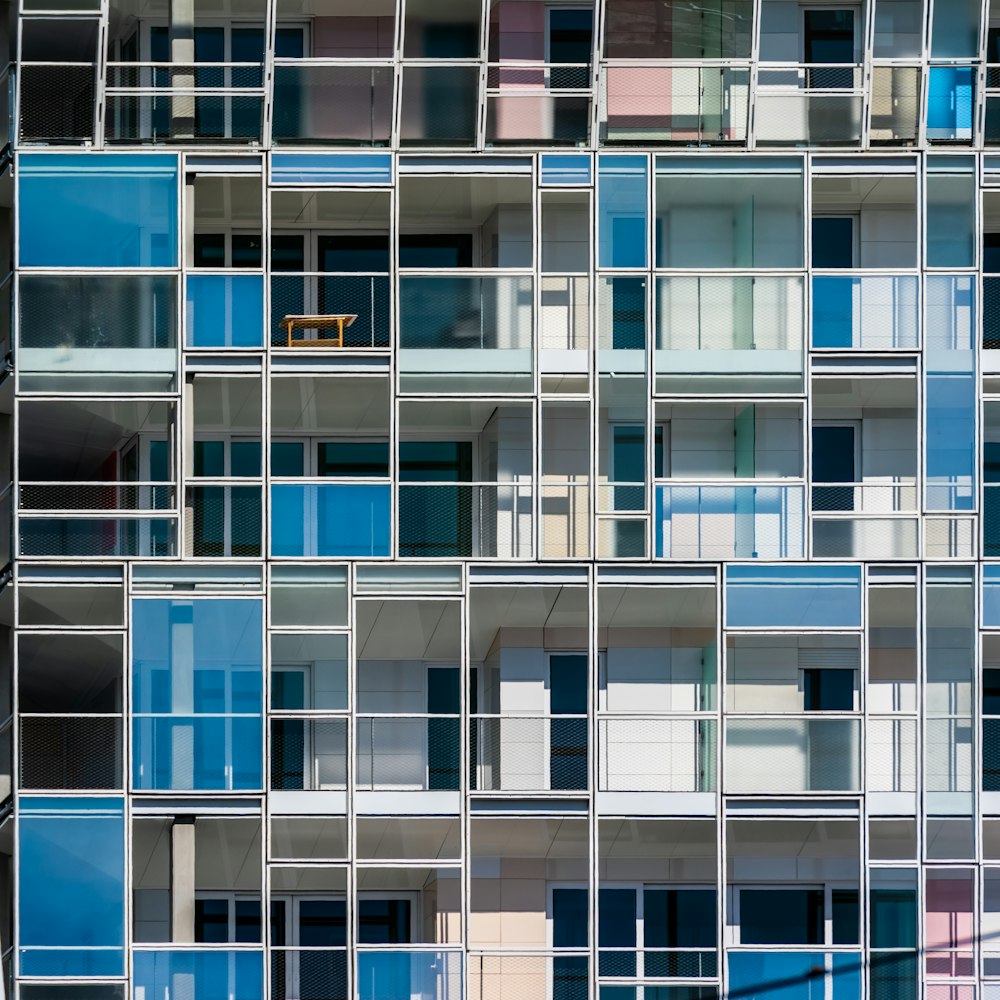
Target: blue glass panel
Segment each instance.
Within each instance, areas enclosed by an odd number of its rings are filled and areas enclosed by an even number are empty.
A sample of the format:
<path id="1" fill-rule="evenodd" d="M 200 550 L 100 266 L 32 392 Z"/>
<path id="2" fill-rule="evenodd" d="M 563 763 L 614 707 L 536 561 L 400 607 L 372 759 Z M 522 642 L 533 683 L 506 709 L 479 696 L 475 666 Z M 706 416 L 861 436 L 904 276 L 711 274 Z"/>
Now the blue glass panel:
<path id="1" fill-rule="evenodd" d="M 259 789 L 263 781 L 262 666 L 263 662 L 262 605 L 260 600 L 210 599 L 191 601 L 157 599 L 133 601 L 133 784 L 137 789 Z"/>
<path id="2" fill-rule="evenodd" d="M 730 952 L 728 956 L 730 995 L 757 1000 L 824 1000 L 830 976 L 834 1000 L 857 1000 L 860 996 L 860 956 L 855 953 L 832 954 L 831 970 L 826 970 L 826 956 L 821 952 L 776 952 L 766 953 Z"/>
<path id="3" fill-rule="evenodd" d="M 848 348 L 852 347 L 855 280 L 845 280 L 838 276 L 815 276 L 813 280 L 813 319 L 812 344 L 814 348 Z"/>
<path id="4" fill-rule="evenodd" d="M 390 551 L 390 517 L 391 487 L 387 484 L 280 484 L 271 487 L 271 555 L 276 556 L 388 556 Z"/>
<path id="5" fill-rule="evenodd" d="M 124 811 L 122 799 L 21 798 L 19 805 L 18 904 L 20 927 L 20 968 L 23 975 L 122 975 L 124 971 Z"/>
<path id="6" fill-rule="evenodd" d="M 222 347 L 253 348 L 263 346 L 263 275 L 188 275 L 186 317 L 187 325 L 186 344 L 191 347 Z"/>
<path id="7" fill-rule="evenodd" d="M 541 184 L 589 184 L 591 180 L 591 160 L 588 155 L 568 154 L 542 154 L 541 159 Z"/>
<path id="8" fill-rule="evenodd" d="M 929 69 L 927 117 L 928 138 L 944 140 L 950 139 L 972 141 L 973 101 L 975 77 L 974 70 L 970 67 L 938 66 Z"/>
<path id="9" fill-rule="evenodd" d="M 410 951 L 387 951 L 373 952 L 359 951 L 357 955 L 357 991 L 359 1000 L 414 1000 L 421 997 L 439 1000 L 462 1000 L 462 955 L 456 952 Z"/>
<path id="10" fill-rule="evenodd" d="M 727 571 L 726 600 L 726 626 L 731 627 L 829 627 L 858 628 L 861 624 L 861 569 L 857 566 L 810 565 L 781 567 L 759 566 L 730 566 Z"/>
<path id="11" fill-rule="evenodd" d="M 173 1000 L 177 995 L 178 983 L 183 983 L 185 997 L 189 1000 L 262 1000 L 263 986 L 263 957 L 260 951 L 137 951 L 133 955 L 134 1000 Z"/>
<path id="12" fill-rule="evenodd" d="M 176 156 L 142 154 L 138 156 L 90 153 L 80 156 L 22 155 L 18 167 L 20 262 L 22 266 L 127 267 L 176 267 L 178 259 L 177 217 L 178 183 Z"/>
<path id="13" fill-rule="evenodd" d="M 646 234 L 648 226 L 647 185 L 648 163 L 646 157 L 603 155 L 599 158 L 598 204 L 599 267 L 646 267 Z"/>
<path id="14" fill-rule="evenodd" d="M 389 184 L 392 180 L 392 157 L 387 154 L 273 154 L 271 161 L 271 183 L 276 184 Z"/>
<path id="15" fill-rule="evenodd" d="M 1000 627 L 1000 566 L 984 566 L 983 571 L 982 623 L 984 627 Z"/>

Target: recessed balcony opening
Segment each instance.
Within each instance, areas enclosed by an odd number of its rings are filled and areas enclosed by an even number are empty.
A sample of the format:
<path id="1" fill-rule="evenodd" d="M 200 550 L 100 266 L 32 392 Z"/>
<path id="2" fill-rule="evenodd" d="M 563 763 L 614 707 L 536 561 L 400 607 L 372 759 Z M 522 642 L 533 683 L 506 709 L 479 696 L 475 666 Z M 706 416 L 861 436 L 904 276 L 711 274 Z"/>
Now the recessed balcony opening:
<path id="1" fill-rule="evenodd" d="M 712 792 L 716 786 L 716 722 L 707 714 L 716 708 L 718 666 L 715 639 L 715 592 L 713 587 L 663 586 L 659 587 L 633 585 L 622 587 L 601 586 L 598 596 L 599 687 L 598 695 L 600 748 L 599 787 L 600 792 Z"/>
<path id="2" fill-rule="evenodd" d="M 470 759 L 473 789 L 480 792 L 578 792 L 588 788 L 587 695 L 590 671 L 586 650 L 588 613 L 585 588 L 564 586 L 475 587 L 470 600 L 470 704 L 472 709 Z"/>
<path id="3" fill-rule="evenodd" d="M 488 13 L 487 144 L 579 146 L 589 140 L 592 87 L 592 65 L 595 30 L 593 4 L 587 3 L 571 6 L 541 6 L 531 0 L 492 0 Z"/>
<path id="4" fill-rule="evenodd" d="M 461 726 L 460 717 L 462 699 L 460 606 L 456 601 L 412 600 L 357 602 L 356 691 L 357 710 L 355 787 L 361 790 L 407 792 L 459 790 L 464 785 L 460 771 Z"/>
<path id="5" fill-rule="evenodd" d="M 603 819 L 599 820 L 598 958 L 600 975 L 628 980 L 661 980 L 714 978 L 718 973 L 716 829 L 711 821 L 692 819 Z"/>
<path id="6" fill-rule="evenodd" d="M 282 190 L 273 192 L 271 202 L 271 305 L 270 342 L 272 347 L 305 349 L 380 348 L 389 347 L 390 313 L 390 196 L 388 192 Z"/>
<path id="7" fill-rule="evenodd" d="M 880 376 L 852 378 L 815 375 L 813 379 L 812 470 L 813 551 L 819 557 L 915 558 L 917 550 L 917 515 L 920 500 L 917 482 L 917 387 L 915 378 Z"/>
<path id="8" fill-rule="evenodd" d="M 496 952 L 518 959 L 525 989 L 543 990 L 546 974 L 567 977 L 579 962 L 586 976 L 587 951 L 589 859 L 588 824 L 585 819 L 564 816 L 540 817 L 473 817 L 470 824 L 469 851 L 472 872 L 470 894 L 469 940 L 473 977 L 477 984 L 476 995 L 486 995 L 491 984 L 497 984 L 501 969 Z M 474 954 L 479 950 L 494 952 L 493 956 Z"/>
<path id="9" fill-rule="evenodd" d="M 271 397 L 271 553 L 276 556 L 385 556 L 390 552 L 390 522 L 389 385 L 385 376 L 306 376 L 273 378 Z"/>
<path id="10" fill-rule="evenodd" d="M 262 942 L 261 890 L 262 872 L 260 819 L 179 816 L 170 818 L 135 817 L 132 822 L 132 858 L 133 938 L 137 943 L 258 944 Z"/>
<path id="11" fill-rule="evenodd" d="M 532 406 L 476 399 L 469 402 L 404 402 L 400 404 L 399 457 L 399 555 L 418 558 L 439 557 L 479 557 L 527 558 L 533 550 L 533 506 L 534 428 Z"/>
<path id="12" fill-rule="evenodd" d="M 98 556 L 103 555 L 169 555 L 176 543 L 177 497 L 172 447 L 175 431 L 175 407 L 169 402 L 64 400 L 60 401 L 25 401 L 20 404 L 19 467 L 20 552 L 24 555 Z"/>
<path id="13" fill-rule="evenodd" d="M 862 131 L 863 73 L 862 57 L 866 24 L 864 4 L 846 3 L 838 7 L 785 0 L 763 0 L 760 16 L 760 68 L 758 84 L 757 119 L 757 143 L 767 145 L 858 146 Z"/>

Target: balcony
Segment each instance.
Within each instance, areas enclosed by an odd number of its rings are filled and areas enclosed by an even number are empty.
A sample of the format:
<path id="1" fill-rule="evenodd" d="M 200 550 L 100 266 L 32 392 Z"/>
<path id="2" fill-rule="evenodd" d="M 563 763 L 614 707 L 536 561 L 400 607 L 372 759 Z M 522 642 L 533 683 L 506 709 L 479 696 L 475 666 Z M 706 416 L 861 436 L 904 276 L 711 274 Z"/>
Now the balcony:
<path id="1" fill-rule="evenodd" d="M 770 392 L 801 391 L 803 366 L 804 289 L 801 278 L 793 277 L 665 276 L 656 278 L 656 338 L 654 361 L 657 393 Z"/>
<path id="2" fill-rule="evenodd" d="M 272 140 L 276 146 L 301 146 L 315 143 L 351 147 L 385 147 L 391 143 L 394 77 L 392 65 L 383 64 L 364 65 L 322 62 L 311 60 L 278 60 L 274 68 Z"/>
<path id="3" fill-rule="evenodd" d="M 756 100 L 756 131 L 758 146 L 859 146 L 862 137 L 864 88 L 864 67 L 856 64 L 803 64 L 775 65 L 767 62 L 759 67 Z"/>
<path id="4" fill-rule="evenodd" d="M 534 489 L 529 481 L 455 484 L 437 482 L 415 483 L 408 481 L 399 485 L 399 553 L 402 557 L 425 558 L 494 557 L 510 559 L 529 558 L 532 550 L 533 508 Z"/>
<path id="5" fill-rule="evenodd" d="M 827 484 L 812 486 L 813 539 L 814 556 L 824 558 L 917 558 L 919 494 L 915 477 L 889 477 L 895 481 L 884 483 L 872 481 L 860 483 Z M 910 517 L 880 516 L 908 513 Z M 851 513 L 869 515 L 865 517 L 851 517 Z"/>
<path id="6" fill-rule="evenodd" d="M 527 392 L 533 384 L 533 346 L 532 339 L 533 283 L 530 276 L 449 275 L 445 276 L 405 276 L 400 278 L 400 338 L 398 358 L 402 392 Z"/>
<path id="7" fill-rule="evenodd" d="M 756 718 L 729 718 L 725 724 L 725 791 L 729 794 L 773 794 L 819 792 L 856 792 L 860 790 L 860 720 L 856 718 L 820 718 L 782 715 Z"/>
<path id="8" fill-rule="evenodd" d="M 814 349 L 828 348 L 845 350 L 880 351 L 900 349 L 915 350 L 920 347 L 919 326 L 918 281 L 917 276 L 869 275 L 815 275 L 812 280 L 812 345 Z"/>
<path id="9" fill-rule="evenodd" d="M 553 63 L 518 61 L 489 64 L 487 70 L 487 145 L 523 145 L 584 146 L 589 145 L 592 91 L 590 63 Z"/>
<path id="10" fill-rule="evenodd" d="M 472 736 L 470 754 L 473 764 L 473 788 L 479 791 L 526 792 L 549 791 L 585 791 L 588 787 L 588 724 L 586 716 L 517 717 L 494 715 L 476 715 L 470 722 Z"/>
<path id="11" fill-rule="evenodd" d="M 630 715 L 614 718 L 600 718 L 598 722 L 599 790 L 633 792 L 713 792 L 716 786 L 716 727 L 713 719 L 660 717 Z"/>
<path id="12" fill-rule="evenodd" d="M 390 533 L 391 485 L 386 482 L 283 481 L 271 485 L 271 555 L 287 557 L 317 556 L 326 557 L 342 556 L 377 557 L 390 555 Z"/>
<path id="13" fill-rule="evenodd" d="M 354 348 L 388 348 L 391 317 L 390 281 L 388 274 L 331 273 L 280 273 L 271 276 L 271 347 L 278 348 L 309 349 Z M 345 317 L 342 328 L 337 325 L 322 322 L 322 317 Z M 283 320 L 287 317 L 296 317 L 297 321 L 291 325 Z M 309 326 L 309 319 L 317 318 L 315 325 Z"/>
<path id="14" fill-rule="evenodd" d="M 251 62 L 233 63 L 109 62 L 107 66 L 105 136 L 108 143 L 135 144 L 160 143 L 174 141 L 249 145 L 261 143 L 264 94 L 262 64 Z"/>
<path id="15" fill-rule="evenodd" d="M 801 559 L 804 555 L 804 487 L 775 484 L 702 486 L 661 483 L 656 484 L 654 494 L 655 557 L 672 559 Z"/>
<path id="16" fill-rule="evenodd" d="M 401 717 L 373 716 L 358 716 L 356 729 L 357 761 L 356 788 L 366 790 L 406 790 L 410 791 L 455 790 L 460 789 L 460 756 L 461 728 L 459 715 L 431 714 L 414 714 Z"/>
<path id="17" fill-rule="evenodd" d="M 669 143 L 688 145 L 729 145 L 746 143 L 749 102 L 749 65 L 708 66 L 677 65 L 666 62 L 658 63 L 645 60 L 632 63 L 617 61 L 604 65 L 599 116 L 602 145 Z"/>

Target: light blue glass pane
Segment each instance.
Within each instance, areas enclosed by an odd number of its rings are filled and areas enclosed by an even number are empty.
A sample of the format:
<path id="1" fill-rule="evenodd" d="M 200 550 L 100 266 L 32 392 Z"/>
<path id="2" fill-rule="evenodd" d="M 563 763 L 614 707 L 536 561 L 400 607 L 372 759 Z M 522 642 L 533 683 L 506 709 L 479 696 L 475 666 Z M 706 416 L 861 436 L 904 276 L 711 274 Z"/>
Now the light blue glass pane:
<path id="1" fill-rule="evenodd" d="M 817 565 L 783 567 L 729 566 L 727 573 L 727 600 L 726 623 L 728 627 L 834 627 L 855 628 L 861 625 L 861 569 L 856 566 L 830 566 Z"/>
<path id="2" fill-rule="evenodd" d="M 855 286 L 859 279 L 844 280 L 838 276 L 815 276 L 813 280 L 813 313 L 812 344 L 814 348 L 848 348 L 852 347 Z"/>
<path id="3" fill-rule="evenodd" d="M 983 625 L 989 627 L 1000 627 L 1000 567 L 994 566 L 986 566 L 983 570 L 983 596 L 982 609 Z"/>
<path id="4" fill-rule="evenodd" d="M 926 381 L 926 444 L 927 506 L 933 509 L 974 510 L 974 494 L 976 471 L 976 381 L 973 375 L 943 374 L 928 374 Z"/>
<path id="5" fill-rule="evenodd" d="M 979 0 L 939 0 L 934 5 L 934 9 L 931 36 L 931 54 L 933 58 L 977 58 L 979 45 L 979 30 L 981 7 Z"/>
<path id="6" fill-rule="evenodd" d="M 589 156 L 568 154 L 543 154 L 541 158 L 541 184 L 589 184 L 591 180 L 591 160 Z"/>
<path id="7" fill-rule="evenodd" d="M 390 553 L 390 517 L 391 487 L 387 484 L 280 484 L 271 487 L 272 530 L 271 535 L 271 555 L 276 556 L 386 556 Z"/>
<path id="8" fill-rule="evenodd" d="M 187 344 L 192 347 L 261 347 L 263 343 L 263 275 L 189 275 L 187 279 L 187 302 L 186 306 Z"/>
<path id="9" fill-rule="evenodd" d="M 972 139 L 974 70 L 967 67 L 931 67 L 929 71 L 927 116 L 928 138 L 945 140 L 949 139 L 968 140 Z"/>
<path id="10" fill-rule="evenodd" d="M 599 158 L 598 205 L 599 267 L 646 267 L 646 233 L 648 228 L 647 207 L 647 184 L 648 162 L 644 156 L 616 156 L 604 155 Z"/>
<path id="11" fill-rule="evenodd" d="M 752 1000 L 824 1000 L 828 983 L 824 954 L 812 952 L 782 952 L 760 953 L 730 952 L 728 956 L 730 993 Z M 860 958 L 857 953 L 833 955 L 831 978 L 835 1000 L 856 1000 L 860 995 Z"/>
<path id="12" fill-rule="evenodd" d="M 831 975 L 833 1000 L 859 1000 L 861 993 L 861 974 L 862 964 L 859 953 L 834 953 L 832 957 L 832 971 Z"/>
<path id="13" fill-rule="evenodd" d="M 122 952 L 118 950 L 92 954 L 80 949 L 99 948 L 120 949 L 124 943 L 124 813 L 121 799 L 82 800 L 72 808 L 58 808 L 63 799 L 52 800 L 48 806 L 38 799 L 26 799 L 19 818 L 18 895 L 21 946 L 29 949 L 35 946 L 61 947 L 59 954 L 34 952 L 25 959 L 36 970 L 50 964 L 67 975 L 122 974 Z"/>
<path id="14" fill-rule="evenodd" d="M 392 179 L 392 157 L 387 154 L 273 154 L 271 162 L 271 181 L 275 184 L 389 184 Z"/>
<path id="15" fill-rule="evenodd" d="M 261 953 L 252 951 L 137 951 L 133 955 L 134 987 L 134 1000 L 176 1000 L 182 987 L 185 1000 L 262 1000 L 263 984 L 263 962 Z"/>
<path id="16" fill-rule="evenodd" d="M 178 257 L 177 220 L 178 179 L 176 157 L 161 155 L 124 156 L 113 154 L 89 153 L 81 156 L 23 155 L 19 160 L 18 179 L 20 258 L 21 266 L 127 267 L 176 267 Z"/>
<path id="17" fill-rule="evenodd" d="M 460 953 L 452 952 L 385 951 L 381 952 L 358 952 L 357 957 L 357 992 L 360 1000 L 418 1000 L 423 997 L 429 1000 L 462 1000 L 462 957 Z"/>
<path id="18" fill-rule="evenodd" d="M 927 267 L 972 267 L 975 262 L 975 176 L 971 171 L 967 173 L 927 173 Z"/>
<path id="19" fill-rule="evenodd" d="M 124 950 L 119 948 L 67 949 L 44 949 L 22 948 L 18 950 L 20 955 L 20 975 L 25 976 L 68 977 L 97 977 L 122 976 L 124 969 Z"/>

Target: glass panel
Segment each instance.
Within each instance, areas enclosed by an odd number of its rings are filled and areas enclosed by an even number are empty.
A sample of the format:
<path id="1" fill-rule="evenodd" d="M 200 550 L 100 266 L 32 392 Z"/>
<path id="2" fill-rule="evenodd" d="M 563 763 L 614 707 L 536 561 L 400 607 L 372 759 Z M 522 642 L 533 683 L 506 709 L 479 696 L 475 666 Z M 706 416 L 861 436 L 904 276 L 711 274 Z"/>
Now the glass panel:
<path id="1" fill-rule="evenodd" d="M 786 627 L 859 628 L 861 624 L 861 571 L 857 566 L 750 567 L 729 566 L 727 572 L 727 604 L 726 625 L 731 628 L 748 627 Z"/>
<path id="2" fill-rule="evenodd" d="M 646 267 L 647 217 L 647 180 L 648 162 L 646 157 L 601 155 L 599 159 L 598 180 L 598 267 Z"/>
<path id="3" fill-rule="evenodd" d="M 227 997 L 231 1000 L 263 1000 L 263 954 L 258 951 L 228 951 L 224 950 L 200 951 L 171 950 L 167 951 L 135 951 L 133 958 L 134 991 L 136 996 L 142 996 L 149 1000 L 169 1000 L 176 995 L 178 983 L 183 983 L 189 1000 L 220 1000 Z"/>
<path id="4" fill-rule="evenodd" d="M 119 976 L 124 974 L 124 813 L 122 799 L 21 798 L 19 804 L 18 898 L 20 975 Z"/>
<path id="5" fill-rule="evenodd" d="M 156 155 L 128 156 L 89 153 L 85 156 L 55 156 L 43 154 L 24 154 L 19 164 L 19 264 L 23 266 L 110 267 L 169 267 L 177 265 L 178 252 L 177 237 L 177 157 Z"/>
<path id="6" fill-rule="evenodd" d="M 973 163 L 967 173 L 953 172 L 955 159 L 950 157 L 943 164 L 928 163 L 927 188 L 927 267 L 970 267 L 975 265 L 976 233 L 976 184 Z M 949 173 L 934 172 L 935 165 L 939 169 L 948 166 Z"/>

